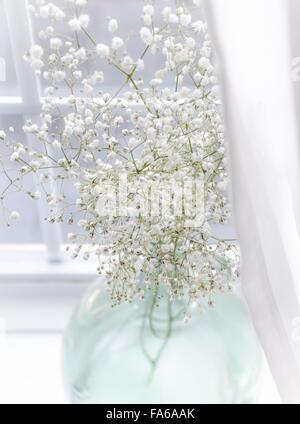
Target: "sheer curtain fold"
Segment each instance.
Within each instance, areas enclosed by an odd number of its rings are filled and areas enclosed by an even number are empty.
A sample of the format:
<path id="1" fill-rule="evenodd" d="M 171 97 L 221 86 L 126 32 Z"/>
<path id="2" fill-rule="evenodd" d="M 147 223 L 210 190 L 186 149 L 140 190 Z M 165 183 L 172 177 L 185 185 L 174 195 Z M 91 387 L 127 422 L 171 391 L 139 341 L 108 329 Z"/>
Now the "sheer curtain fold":
<path id="1" fill-rule="evenodd" d="M 300 169 L 295 106 L 292 89 L 290 43 L 290 29 L 288 23 L 288 6 L 286 0 L 203 0 L 204 6 L 219 60 L 227 133 L 229 142 L 234 199 L 234 213 L 242 254 L 242 276 L 244 291 L 252 313 L 253 320 L 282 398 L 285 403 L 300 403 L 300 344 L 298 326 L 300 314 L 300 243 L 298 230 L 300 226 L 299 205 L 300 183 Z"/>

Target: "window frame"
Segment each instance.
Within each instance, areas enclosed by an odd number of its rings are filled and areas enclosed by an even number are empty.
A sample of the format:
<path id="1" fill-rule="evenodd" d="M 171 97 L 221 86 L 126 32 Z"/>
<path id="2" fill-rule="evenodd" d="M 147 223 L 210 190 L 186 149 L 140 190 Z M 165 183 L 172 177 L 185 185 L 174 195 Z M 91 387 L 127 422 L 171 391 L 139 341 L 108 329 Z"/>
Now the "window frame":
<path id="1" fill-rule="evenodd" d="M 96 263 L 80 261 L 72 261 L 65 253 L 65 247 L 62 242 L 62 229 L 60 224 L 50 225 L 42 218 L 48 215 L 46 202 L 38 202 L 40 224 L 42 232 L 43 244 L 0 244 L 0 320 L 1 324 L 0 335 L 3 331 L 20 333 L 27 332 L 59 332 L 63 331 L 74 307 L 79 300 L 84 290 L 97 278 Z M 9 31 L 9 36 L 12 48 L 12 53 L 20 96 L 0 96 L 0 116 L 21 116 L 24 122 L 28 119 L 39 121 L 42 103 L 41 86 L 39 79 L 24 61 L 23 56 L 28 47 L 34 44 L 33 27 L 29 13 L 27 0 L 3 0 L 5 13 Z M 33 136 L 24 134 L 28 145 L 33 144 Z"/>
<path id="2" fill-rule="evenodd" d="M 42 101 L 40 81 L 29 66 L 24 63 L 23 56 L 28 47 L 34 44 L 34 39 L 32 22 L 29 13 L 29 5 L 27 0 L 17 0 L 3 0 L 4 9 L 8 26 L 9 36 L 12 48 L 12 55 L 20 93 L 20 97 L 0 97 L 0 115 L 21 115 L 24 121 L 29 120 L 38 121 L 40 116 Z M 47 205 L 43 202 L 38 202 L 39 221 L 42 233 L 42 237 L 46 247 L 46 256 L 49 262 L 60 262 L 64 260 L 61 249 L 62 243 L 62 233 L 60 224 L 49 225 L 42 217 L 47 216 Z M 32 135 L 24 134 L 29 145 L 33 143 L 33 139 Z"/>

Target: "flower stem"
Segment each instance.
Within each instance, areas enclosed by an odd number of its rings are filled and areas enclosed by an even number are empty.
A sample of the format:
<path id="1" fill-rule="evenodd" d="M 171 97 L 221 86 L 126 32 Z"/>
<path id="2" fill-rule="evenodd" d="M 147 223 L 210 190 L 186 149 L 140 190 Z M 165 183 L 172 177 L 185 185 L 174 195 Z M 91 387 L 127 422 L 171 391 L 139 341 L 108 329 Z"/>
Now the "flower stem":
<path id="1" fill-rule="evenodd" d="M 150 364 L 150 370 L 148 378 L 148 383 L 149 385 L 152 381 L 160 359 L 167 345 L 172 334 L 173 324 L 174 318 L 172 312 L 172 304 L 168 298 L 167 317 L 166 321 L 167 327 L 166 332 L 162 335 L 158 333 L 154 326 L 154 307 L 156 303 L 157 299 L 157 291 L 153 294 L 153 298 L 150 305 L 146 302 L 146 309 L 144 314 L 143 319 L 141 330 L 140 339 L 141 346 L 143 353 Z M 151 335 L 162 340 L 161 346 L 159 348 L 157 353 L 153 358 L 149 353 L 145 344 L 146 330 L 150 330 Z M 149 324 L 149 328 L 147 328 L 147 321 Z"/>

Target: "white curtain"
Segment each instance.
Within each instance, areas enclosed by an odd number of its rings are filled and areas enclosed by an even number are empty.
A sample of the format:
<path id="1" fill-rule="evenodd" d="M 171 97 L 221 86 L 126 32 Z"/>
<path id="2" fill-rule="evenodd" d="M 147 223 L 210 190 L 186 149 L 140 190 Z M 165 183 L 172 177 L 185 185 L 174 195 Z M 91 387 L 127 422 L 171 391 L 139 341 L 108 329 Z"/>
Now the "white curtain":
<path id="1" fill-rule="evenodd" d="M 223 95 L 227 134 L 229 139 L 234 199 L 234 213 L 242 254 L 242 277 L 244 290 L 260 339 L 283 401 L 287 403 L 300 403 L 300 242 L 299 238 L 300 220 L 300 170 L 299 139 L 297 131 L 297 110 L 295 106 L 292 73 L 291 36 L 293 32 L 290 10 L 291 2 L 286 0 L 202 0 L 217 53 Z M 299 18 L 294 20 L 300 27 L 300 9 Z"/>

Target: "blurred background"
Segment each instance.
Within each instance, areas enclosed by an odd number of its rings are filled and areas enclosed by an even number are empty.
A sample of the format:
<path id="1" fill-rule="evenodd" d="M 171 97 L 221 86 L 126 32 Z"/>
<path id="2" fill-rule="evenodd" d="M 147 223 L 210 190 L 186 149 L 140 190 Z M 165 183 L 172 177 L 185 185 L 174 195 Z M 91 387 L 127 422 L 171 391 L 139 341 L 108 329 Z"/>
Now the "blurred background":
<path id="1" fill-rule="evenodd" d="M 60 368 L 60 350 L 62 335 L 73 309 L 85 288 L 96 279 L 95 266 L 92 262 L 71 261 L 65 253 L 64 246 L 68 230 L 62 225 L 50 226 L 43 221 L 46 214 L 45 206 L 39 202 L 33 202 L 25 196 L 17 195 L 9 199 L 11 209 L 21 211 L 21 219 L 12 227 L 8 227 L 4 215 L 0 220 L 0 403 L 64 403 L 68 401 L 64 394 Z M 25 119 L 34 119 L 38 117 L 41 100 L 39 82 L 23 59 L 23 55 L 37 35 L 40 29 L 38 20 L 29 20 L 26 0 L 0 0 L 0 128 L 7 132 L 10 126 L 15 127 L 23 143 L 31 143 L 30 139 L 21 134 L 21 128 Z M 92 32 L 96 34 L 99 41 L 106 42 L 108 35 L 105 26 L 105 17 L 110 16 L 118 19 L 121 33 L 128 34 L 138 28 L 142 0 L 127 0 L 125 9 L 123 0 L 89 0 L 88 12 L 92 17 Z M 270 403 L 279 402 L 276 390 L 266 366 L 261 401 Z M 119 87 L 118 75 L 109 72 L 109 77 L 106 81 L 108 92 L 114 86 Z M 235 238 L 234 226 L 230 222 L 226 227 L 218 230 L 229 238 Z M 155 63 L 150 62 L 145 65 L 150 74 Z M 138 39 L 132 45 L 134 49 L 141 50 Z M 201 17 L 201 10 L 191 6 L 197 16 Z M 29 189 L 34 187 L 35 180 L 28 181 Z M 295 7 L 299 6 L 299 2 L 290 1 Z M 157 0 L 157 4 L 165 5 L 163 0 Z M 6 183 L 0 180 L 0 188 Z M 186 1 L 192 5 L 192 1 Z"/>

